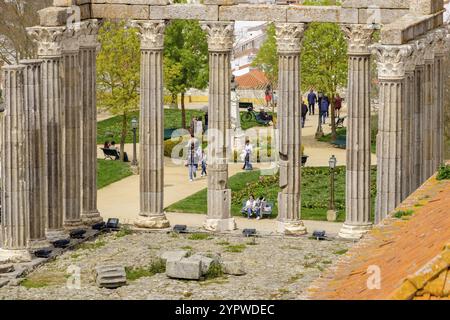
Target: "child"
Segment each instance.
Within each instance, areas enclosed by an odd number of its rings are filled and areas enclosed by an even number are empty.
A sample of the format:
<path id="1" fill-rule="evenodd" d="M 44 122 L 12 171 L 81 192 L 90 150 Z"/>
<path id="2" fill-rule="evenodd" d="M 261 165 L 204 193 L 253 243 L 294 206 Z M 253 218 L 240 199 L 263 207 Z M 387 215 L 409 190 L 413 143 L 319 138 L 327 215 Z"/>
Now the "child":
<path id="1" fill-rule="evenodd" d="M 202 171 L 201 175 L 202 177 L 207 176 L 207 157 L 204 150 L 202 150 L 201 157 L 201 165 Z"/>

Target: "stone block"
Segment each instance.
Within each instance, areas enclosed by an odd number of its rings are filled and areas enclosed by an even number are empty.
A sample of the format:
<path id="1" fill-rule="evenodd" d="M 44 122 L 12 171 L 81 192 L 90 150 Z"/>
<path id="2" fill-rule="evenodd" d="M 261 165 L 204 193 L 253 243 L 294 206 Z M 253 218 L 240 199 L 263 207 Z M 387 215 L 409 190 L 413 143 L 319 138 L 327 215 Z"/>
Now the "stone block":
<path id="1" fill-rule="evenodd" d="M 307 23 L 312 22 L 324 22 L 347 23 L 358 23 L 358 9 L 344 9 L 340 7 L 334 6 L 292 6 L 287 8 L 287 22 Z"/>
<path id="2" fill-rule="evenodd" d="M 427 15 L 435 13 L 440 11 L 444 9 L 442 0 L 410 0 L 410 11 L 413 13 L 421 15 Z"/>
<path id="3" fill-rule="evenodd" d="M 288 6 L 270 5 L 260 5 L 255 4 L 251 5 L 247 4 L 238 4 L 240 5 L 228 6 L 219 6 L 219 20 L 224 21 L 254 21 L 255 19 L 265 21 L 263 20 L 278 22 L 286 22 L 286 14 Z"/>
<path id="4" fill-rule="evenodd" d="M 177 261 L 172 261 L 168 260 L 166 264 L 166 275 L 171 278 L 179 279 L 196 280 L 200 280 L 202 273 L 202 264 L 200 260 L 191 260 L 187 258 L 182 259 Z"/>
<path id="5" fill-rule="evenodd" d="M 150 12 L 150 19 L 186 19 L 201 20 L 214 21 L 218 20 L 219 15 L 218 10 L 219 10 L 217 5 L 188 4 L 173 4 L 169 6 L 152 6 Z"/>
<path id="6" fill-rule="evenodd" d="M 58 7 L 68 7 L 70 6 L 79 4 L 80 0 L 53 0 L 53 6 Z"/>
<path id="7" fill-rule="evenodd" d="M 200 261 L 201 265 L 201 269 L 202 275 L 206 275 L 213 264 L 220 264 L 220 258 L 217 256 L 207 256 L 203 254 L 198 253 L 188 258 L 188 260 L 195 261 Z"/>
<path id="8" fill-rule="evenodd" d="M 127 282 L 125 269 L 123 266 L 113 265 L 106 265 L 102 266 L 96 266 L 96 283 L 98 287 L 103 288 L 114 289 L 126 285 Z"/>
<path id="9" fill-rule="evenodd" d="M 178 261 L 182 259 L 183 258 L 187 257 L 188 253 L 188 251 L 182 250 L 178 250 L 176 251 L 168 251 L 163 253 L 160 258 L 162 259 L 164 263 L 167 263 L 167 261 Z"/>
<path id="10" fill-rule="evenodd" d="M 56 26 L 61 26 L 66 24 L 68 15 L 69 14 L 66 8 L 58 7 L 50 7 L 38 11 L 38 13 L 40 20 L 40 25 L 43 26 L 47 26 L 51 27 Z"/>
<path id="11" fill-rule="evenodd" d="M 359 18 L 358 22 L 361 24 L 370 24 L 374 23 L 379 24 L 388 24 L 393 22 L 409 13 L 409 10 L 405 9 L 394 10 L 390 9 L 372 9 L 358 9 L 359 15 L 358 13 Z"/>
<path id="12" fill-rule="evenodd" d="M 393 9 L 409 9 L 409 4 L 410 0 L 345 0 L 342 4 L 342 8 L 367 8 L 374 7 L 372 8 Z"/>
<path id="13" fill-rule="evenodd" d="M 165 5 L 170 3 L 170 0 L 91 0 L 91 3 L 96 4 L 116 4 L 135 5 Z M 80 1 L 86 1 L 84 0 L 77 0 Z"/>
<path id="14" fill-rule="evenodd" d="M 224 261 L 222 264 L 222 268 L 224 273 L 230 275 L 241 276 L 246 274 L 246 272 L 242 263 L 238 261 Z"/>
<path id="15" fill-rule="evenodd" d="M 116 4 L 101 4 L 93 3 L 91 6 L 91 18 L 108 19 L 128 19 L 145 20 L 149 19 L 150 15 L 150 6 L 146 5 L 138 5 Z"/>
<path id="16" fill-rule="evenodd" d="M 14 271 L 14 265 L 12 264 L 0 264 L 0 274 L 2 274 L 9 273 Z"/>

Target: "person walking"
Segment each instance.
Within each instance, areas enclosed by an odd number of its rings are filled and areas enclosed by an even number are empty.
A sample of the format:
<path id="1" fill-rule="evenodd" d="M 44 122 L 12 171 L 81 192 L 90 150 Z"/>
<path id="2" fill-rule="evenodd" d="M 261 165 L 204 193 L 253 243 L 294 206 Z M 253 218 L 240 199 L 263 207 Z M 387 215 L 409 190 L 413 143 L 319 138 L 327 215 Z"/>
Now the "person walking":
<path id="1" fill-rule="evenodd" d="M 329 106 L 329 102 L 327 98 L 327 97 L 324 96 L 321 100 L 320 109 L 320 115 L 319 113 L 320 121 L 323 125 L 324 124 L 326 123 L 326 119 Z"/>
<path id="2" fill-rule="evenodd" d="M 201 153 L 201 169 L 202 167 L 201 177 L 203 177 L 207 176 L 207 158 L 206 154 L 204 150 L 202 150 Z"/>
<path id="3" fill-rule="evenodd" d="M 199 160 L 198 149 L 198 142 L 194 135 L 192 134 L 187 147 L 187 156 L 186 165 L 188 168 L 189 175 L 189 179 L 191 182 L 196 178 L 196 174 L 198 167 Z"/>
<path id="4" fill-rule="evenodd" d="M 340 118 L 340 111 L 342 107 L 342 103 L 343 99 L 341 98 L 339 94 L 337 94 L 334 100 L 335 105 L 335 109 L 337 113 L 338 118 Z"/>
<path id="5" fill-rule="evenodd" d="M 270 84 L 268 85 L 267 86 L 265 90 L 265 94 L 266 108 L 268 108 L 270 103 L 271 103 L 272 99 L 272 92 Z"/>
<path id="6" fill-rule="evenodd" d="M 249 140 L 246 140 L 246 142 L 243 150 L 244 162 L 244 167 L 241 169 L 246 170 L 253 170 L 252 165 L 250 161 L 250 157 L 253 150 L 253 148 Z"/>
<path id="7" fill-rule="evenodd" d="M 308 107 L 304 101 L 302 101 L 302 105 L 301 106 L 302 110 L 301 114 L 302 128 L 304 128 L 307 114 L 308 114 Z M 309 114 L 311 114 L 310 112 Z M 314 115 L 314 112 L 313 113 Z"/>
<path id="8" fill-rule="evenodd" d="M 309 115 L 314 115 L 315 113 L 315 105 L 317 102 L 317 96 L 313 90 L 314 89 L 311 89 L 308 95 L 308 103 Z"/>

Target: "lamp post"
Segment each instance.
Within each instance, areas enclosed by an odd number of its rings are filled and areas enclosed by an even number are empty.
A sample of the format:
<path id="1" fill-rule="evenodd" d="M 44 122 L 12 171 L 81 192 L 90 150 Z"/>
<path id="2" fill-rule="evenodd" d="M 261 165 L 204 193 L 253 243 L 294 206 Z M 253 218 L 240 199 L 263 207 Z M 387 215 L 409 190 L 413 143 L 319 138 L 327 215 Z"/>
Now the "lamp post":
<path id="1" fill-rule="evenodd" d="M 328 210 L 327 215 L 327 220 L 330 221 L 335 221 L 337 217 L 336 215 L 335 204 L 334 183 L 335 177 L 334 179 L 335 174 L 335 170 L 337 162 L 335 155 L 332 155 L 329 160 L 330 178 L 330 194 Z"/>
<path id="2" fill-rule="evenodd" d="M 131 124 L 133 132 L 133 155 L 132 166 L 137 166 L 138 164 L 137 157 L 136 138 L 138 125 L 138 121 L 135 117 L 131 120 Z"/>

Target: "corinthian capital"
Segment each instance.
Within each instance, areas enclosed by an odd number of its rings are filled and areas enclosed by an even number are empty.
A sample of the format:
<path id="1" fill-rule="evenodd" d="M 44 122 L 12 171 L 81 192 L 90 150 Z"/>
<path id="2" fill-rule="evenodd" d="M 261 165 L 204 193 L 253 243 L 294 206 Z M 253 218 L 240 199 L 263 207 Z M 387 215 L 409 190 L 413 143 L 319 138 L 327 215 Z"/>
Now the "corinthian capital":
<path id="1" fill-rule="evenodd" d="M 209 51 L 230 51 L 233 49 L 234 37 L 234 22 L 229 22 L 225 21 L 221 22 L 210 22 L 206 21 L 201 23 L 201 28 L 206 32 L 208 41 L 208 47 Z"/>
<path id="2" fill-rule="evenodd" d="M 446 48 L 446 39 L 448 32 L 449 31 L 445 28 L 439 28 L 434 31 L 435 36 L 434 49 L 435 54 L 441 56 L 445 54 Z"/>
<path id="3" fill-rule="evenodd" d="M 372 36 L 375 30 L 366 26 L 368 25 L 349 24 L 344 25 L 340 25 L 342 30 L 348 43 L 348 54 L 362 55 L 362 54 L 366 55 L 370 54 L 369 46 L 372 39 Z"/>
<path id="4" fill-rule="evenodd" d="M 98 43 L 97 38 L 99 28 L 99 24 L 98 20 L 94 19 L 90 20 L 87 20 L 82 22 L 80 26 L 79 38 L 80 46 L 81 47 L 90 48 L 95 47 L 93 48 L 97 47 Z"/>
<path id="5" fill-rule="evenodd" d="M 301 45 L 303 38 L 303 36 L 307 26 L 303 23 L 279 23 L 275 25 L 276 30 L 276 34 L 277 48 L 279 54 L 283 54 L 298 53 L 301 51 Z"/>
<path id="6" fill-rule="evenodd" d="M 62 43 L 65 27 L 32 27 L 27 29 L 28 34 L 30 35 L 35 43 L 37 43 L 38 51 L 38 56 L 46 58 L 51 57 L 60 57 L 62 53 Z"/>
<path id="7" fill-rule="evenodd" d="M 136 20 L 131 22 L 131 26 L 137 28 L 139 32 L 139 36 L 141 41 L 141 49 L 146 50 L 163 50 L 164 46 L 164 34 L 166 23 L 164 20 Z"/>
<path id="8" fill-rule="evenodd" d="M 412 59 L 413 47 L 410 45 L 376 45 L 371 47 L 372 48 L 377 58 L 378 70 L 379 79 L 384 79 L 389 80 L 400 79 L 405 76 L 406 66 L 407 59 Z"/>

